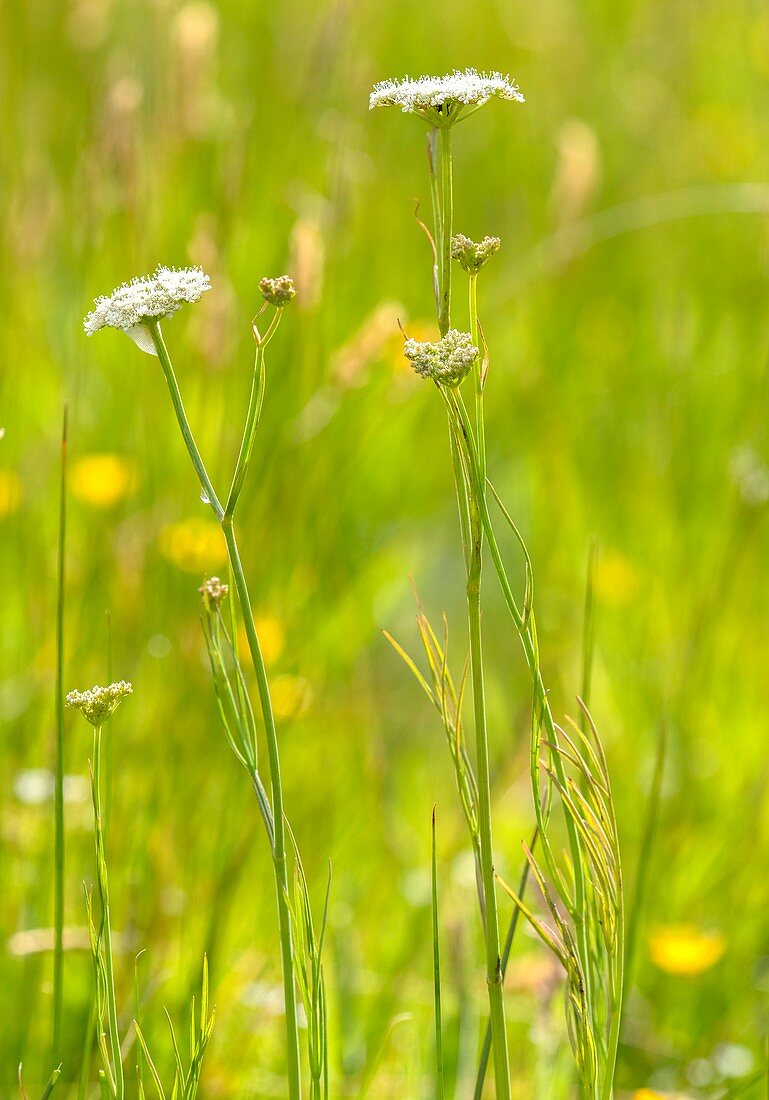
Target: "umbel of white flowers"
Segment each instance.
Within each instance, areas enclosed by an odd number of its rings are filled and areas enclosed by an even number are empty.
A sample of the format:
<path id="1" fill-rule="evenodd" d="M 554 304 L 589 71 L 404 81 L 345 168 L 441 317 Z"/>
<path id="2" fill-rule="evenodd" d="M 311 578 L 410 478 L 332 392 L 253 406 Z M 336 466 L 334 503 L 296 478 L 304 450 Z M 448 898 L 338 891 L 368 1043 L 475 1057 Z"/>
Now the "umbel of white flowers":
<path id="1" fill-rule="evenodd" d="M 377 83 L 370 95 L 369 108 L 398 106 L 403 112 L 416 114 L 435 125 L 446 125 L 457 121 L 495 97 L 508 101 L 525 102 L 524 98 L 514 80 L 497 72 L 485 73 L 469 67 L 463 71 L 455 70 L 442 76 L 424 76 L 414 79 L 408 77 L 397 80 L 388 80 Z"/>
<path id="2" fill-rule="evenodd" d="M 79 710 L 90 724 L 94 726 L 101 726 L 112 714 L 125 697 L 133 692 L 133 687 L 129 682 L 121 681 L 105 686 L 95 686 L 88 690 L 81 692 L 74 690 L 68 693 L 66 697 L 66 704 L 69 708 Z"/>
<path id="3" fill-rule="evenodd" d="M 457 386 L 468 374 L 479 354 L 479 348 L 473 344 L 471 335 L 451 328 L 439 342 L 419 342 L 411 338 L 406 339 L 404 345 L 404 353 L 417 373 L 438 383 L 450 386 Z"/>
<path id="4" fill-rule="evenodd" d="M 451 254 L 464 270 L 473 275 L 477 274 L 491 256 L 497 252 L 501 245 L 500 237 L 486 236 L 479 242 L 475 242 L 462 234 L 452 236 L 451 245 Z"/>
<path id="5" fill-rule="evenodd" d="M 85 333 L 89 335 L 107 327 L 123 331 L 132 338 L 144 352 L 157 354 L 146 322 L 171 317 L 183 304 L 197 302 L 205 292 L 211 289 L 209 277 L 199 266 L 180 269 L 158 266 L 154 274 L 136 278 L 116 288 L 110 295 L 96 298 L 93 309 L 84 320 Z"/>

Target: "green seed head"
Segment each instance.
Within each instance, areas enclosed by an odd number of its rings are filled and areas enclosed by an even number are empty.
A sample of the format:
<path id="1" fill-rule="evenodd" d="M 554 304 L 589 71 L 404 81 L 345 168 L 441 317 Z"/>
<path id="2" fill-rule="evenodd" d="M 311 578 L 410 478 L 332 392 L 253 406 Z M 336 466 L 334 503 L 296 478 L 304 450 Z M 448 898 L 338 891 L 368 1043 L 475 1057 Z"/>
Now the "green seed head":
<path id="1" fill-rule="evenodd" d="M 282 307 L 294 298 L 296 294 L 296 289 L 292 278 L 287 275 L 283 275 L 275 278 L 264 277 L 260 280 L 259 287 L 264 299 L 269 303 L 277 307 Z"/>

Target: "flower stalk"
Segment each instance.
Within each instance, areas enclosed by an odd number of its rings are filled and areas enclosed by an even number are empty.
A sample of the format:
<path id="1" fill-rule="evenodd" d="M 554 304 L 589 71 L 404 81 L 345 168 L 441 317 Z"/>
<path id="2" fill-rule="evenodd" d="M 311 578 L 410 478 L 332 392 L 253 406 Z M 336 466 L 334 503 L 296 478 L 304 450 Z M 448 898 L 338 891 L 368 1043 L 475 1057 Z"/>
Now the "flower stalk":
<path id="1" fill-rule="evenodd" d="M 465 553 L 466 579 L 466 598 L 470 652 L 470 675 L 473 703 L 478 793 L 478 824 L 482 894 L 482 908 L 486 961 L 486 981 L 488 994 L 497 1100 L 507 1100 L 511 1094 L 507 1032 L 504 1005 L 500 934 L 493 850 L 490 763 L 486 710 L 481 608 L 483 533 L 479 505 L 463 472 L 461 459 L 457 460 L 458 442 L 450 430 L 456 494 Z M 439 130 L 441 154 L 440 222 L 436 229 L 442 259 L 440 267 L 439 326 L 442 338 L 449 332 L 451 323 L 451 278 L 453 211 L 453 168 L 451 138 L 452 123 L 448 120 Z M 477 308 L 471 316 L 471 340 L 475 350 L 473 372 L 479 419 L 479 430 L 483 430 L 481 365 L 477 344 Z M 456 389 L 439 385 L 442 393 L 458 394 Z M 475 308 L 474 293 L 470 300 Z"/>
<path id="2" fill-rule="evenodd" d="M 222 529 L 233 579 L 243 620 L 263 718 L 269 764 L 272 802 L 272 836 L 269 832 L 277 902 L 286 1025 L 288 1094 L 290 1100 L 301 1100 L 301 1069 L 296 996 L 294 980 L 293 941 L 288 898 L 288 880 L 284 804 L 278 738 L 265 664 L 256 629 L 251 602 L 234 526 L 235 511 L 247 473 L 264 395 L 265 348 L 277 327 L 283 309 L 277 307 L 275 317 L 262 338 L 254 328 L 257 348 L 246 422 L 227 503 L 223 507 L 214 489 L 189 424 L 170 357 L 157 321 L 148 321 L 148 328 L 166 380 L 179 427 L 189 455 L 206 497 Z"/>
<path id="3" fill-rule="evenodd" d="M 97 883 L 101 908 L 101 919 L 100 930 L 104 945 L 103 957 L 108 1035 L 111 1060 L 112 1079 L 110 1083 L 115 1100 L 125 1100 L 125 1080 L 122 1060 L 115 986 L 108 876 L 103 822 L 101 788 L 101 769 L 102 725 L 96 725 L 93 734 L 93 754 L 91 784 L 94 821 L 97 874 Z"/>

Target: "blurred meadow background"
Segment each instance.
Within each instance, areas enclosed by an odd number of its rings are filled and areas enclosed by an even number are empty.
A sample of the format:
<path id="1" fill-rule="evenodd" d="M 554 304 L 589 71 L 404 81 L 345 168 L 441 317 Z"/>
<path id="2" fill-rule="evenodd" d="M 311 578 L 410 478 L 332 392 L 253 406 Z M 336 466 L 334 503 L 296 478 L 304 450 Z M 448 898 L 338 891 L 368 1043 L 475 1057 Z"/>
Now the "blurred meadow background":
<path id="1" fill-rule="evenodd" d="M 631 887 L 659 736 L 665 730 L 669 748 L 653 863 L 620 1057 L 622 1088 L 696 1098 L 730 1095 L 762 1068 L 769 1022 L 769 820 L 767 738 L 769 423 L 767 272 L 769 253 L 769 10 L 760 0 L 538 0 L 239 3 L 235 0 L 6 0 L 0 5 L 1 191 L 0 568 L 6 579 L 0 633 L 0 1096 L 14 1096 L 20 1060 L 33 1095 L 50 1071 L 54 690 L 58 441 L 64 400 L 71 410 L 65 689 L 126 677 L 135 685 L 109 736 L 109 851 L 120 999 L 128 1021 L 134 1010 L 134 957 L 141 950 L 142 1023 L 164 1067 L 173 1064 L 162 1006 L 179 1022 L 208 952 L 217 1023 L 203 1078 L 203 1097 L 284 1096 L 279 951 L 269 858 L 254 799 L 220 731 L 199 619 L 198 585 L 227 561 L 219 532 L 200 500 L 157 364 L 114 331 L 89 341 L 81 324 L 94 296 L 158 264 L 203 264 L 215 289 L 164 326 L 191 418 L 215 484 L 232 469 L 249 384 L 259 277 L 290 271 L 300 291 L 270 350 L 267 397 L 239 527 L 279 716 L 286 801 L 318 906 L 331 859 L 334 873 L 326 958 L 335 1095 L 405 1098 L 431 1095 L 430 810 L 437 803 L 447 1054 L 458 1097 L 470 1094 L 485 997 L 472 865 L 443 732 L 426 699 L 380 634 L 384 627 L 417 652 L 411 575 L 432 618 L 448 613 L 456 674 L 466 657 L 462 567 L 442 405 L 403 361 L 396 317 L 422 339 L 435 338 L 428 248 L 412 217 L 415 197 L 429 207 L 423 124 L 396 112 L 367 112 L 373 81 L 470 65 L 512 73 L 528 100 L 522 108 L 493 103 L 456 133 L 457 232 L 500 235 L 504 248 L 480 283 L 480 313 L 492 352 L 487 401 L 490 470 L 534 557 L 544 670 L 557 713 L 576 711 L 588 545 L 598 541 L 594 712 L 608 751 Z M 486 617 L 496 845 L 501 873 L 516 882 L 533 818 L 527 772 L 530 683 L 490 573 Z M 92 993 L 82 883 L 93 878 L 88 727 L 69 713 L 66 742 L 66 1004 L 62 1096 L 74 1095 Z M 560 976 L 543 948 L 522 929 L 507 978 L 513 1076 L 520 1098 L 568 1096 Z"/>

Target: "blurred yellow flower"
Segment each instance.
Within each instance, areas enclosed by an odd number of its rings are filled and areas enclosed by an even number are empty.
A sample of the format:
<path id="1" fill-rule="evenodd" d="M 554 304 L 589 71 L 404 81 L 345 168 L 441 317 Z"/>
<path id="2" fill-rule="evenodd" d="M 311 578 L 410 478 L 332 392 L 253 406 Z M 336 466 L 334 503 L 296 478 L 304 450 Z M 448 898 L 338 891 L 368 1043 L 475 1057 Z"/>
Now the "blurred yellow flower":
<path id="1" fill-rule="evenodd" d="M 636 1091 L 633 1096 L 633 1100 L 664 1100 L 661 1094 L 646 1088 L 643 1088 Z"/>
<path id="2" fill-rule="evenodd" d="M 159 550 L 164 557 L 179 568 L 189 573 L 198 574 L 208 571 L 225 563 L 227 559 L 226 549 L 221 530 L 216 523 L 202 519 L 189 519 L 167 525 L 161 532 L 159 539 Z"/>
<path id="3" fill-rule="evenodd" d="M 312 704 L 312 690 L 308 681 L 302 677 L 289 675 L 283 675 L 276 678 L 272 685 L 271 692 L 273 707 L 276 718 L 281 719 L 295 718 L 305 714 Z"/>
<path id="4" fill-rule="evenodd" d="M 266 665 L 271 665 L 279 660 L 285 649 L 285 630 L 280 620 L 267 614 L 255 617 L 255 625 L 263 657 Z M 241 654 L 248 654 L 248 641 L 245 626 L 241 625 L 238 634 L 238 647 Z"/>
<path id="5" fill-rule="evenodd" d="M 256 618 L 255 623 L 265 662 L 269 665 L 278 661 L 285 649 L 285 631 L 281 622 L 274 616 L 264 615 Z"/>
<path id="6" fill-rule="evenodd" d="M 105 453 L 93 453 L 74 462 L 71 469 L 69 481 L 72 494 L 79 500 L 98 508 L 109 508 L 125 497 L 131 489 L 134 481 L 134 470 L 129 462 L 117 454 Z"/>
<path id="7" fill-rule="evenodd" d="M 13 471 L 0 469 L 0 518 L 12 513 L 18 508 L 22 493 L 20 477 Z"/>
<path id="8" fill-rule="evenodd" d="M 608 552 L 599 556 L 596 573 L 595 586 L 597 595 L 607 603 L 613 606 L 622 606 L 631 601 L 638 587 L 638 576 L 628 559 L 618 552 Z"/>
<path id="9" fill-rule="evenodd" d="M 649 944 L 650 957 L 657 967 L 667 973 L 677 975 L 697 975 L 715 966 L 722 958 L 726 949 L 726 940 L 720 933 L 704 931 L 693 925 L 661 926 L 650 935 Z"/>

